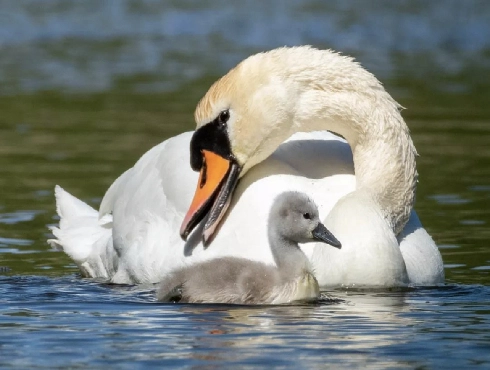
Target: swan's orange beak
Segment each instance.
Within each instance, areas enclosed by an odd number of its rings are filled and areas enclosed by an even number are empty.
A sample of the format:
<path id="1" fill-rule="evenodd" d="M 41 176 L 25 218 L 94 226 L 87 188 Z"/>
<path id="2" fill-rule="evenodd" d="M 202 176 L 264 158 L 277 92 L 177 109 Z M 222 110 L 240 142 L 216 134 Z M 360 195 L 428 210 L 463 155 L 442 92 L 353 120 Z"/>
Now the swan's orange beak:
<path id="1" fill-rule="evenodd" d="M 211 238 L 215 232 L 231 201 L 231 196 L 237 183 L 240 171 L 240 167 L 233 161 L 225 158 L 208 150 L 201 149 L 202 159 L 202 163 L 198 182 L 194 197 L 181 225 L 180 232 L 181 237 L 185 240 L 191 231 L 208 215 L 203 232 L 203 242 L 206 244 Z"/>

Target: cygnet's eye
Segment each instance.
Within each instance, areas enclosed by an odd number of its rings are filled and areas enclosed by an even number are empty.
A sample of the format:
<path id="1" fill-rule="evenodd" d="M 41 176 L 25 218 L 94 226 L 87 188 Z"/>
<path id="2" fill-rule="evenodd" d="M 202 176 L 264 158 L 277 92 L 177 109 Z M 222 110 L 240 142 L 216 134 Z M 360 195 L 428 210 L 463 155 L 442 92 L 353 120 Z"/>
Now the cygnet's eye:
<path id="1" fill-rule="evenodd" d="M 228 121 L 230 117 L 230 114 L 228 109 L 226 110 L 221 111 L 218 117 L 219 123 L 222 124 L 226 124 Z"/>
<path id="2" fill-rule="evenodd" d="M 303 215 L 304 219 L 310 220 L 311 218 L 311 214 L 309 213 L 304 213 Z"/>

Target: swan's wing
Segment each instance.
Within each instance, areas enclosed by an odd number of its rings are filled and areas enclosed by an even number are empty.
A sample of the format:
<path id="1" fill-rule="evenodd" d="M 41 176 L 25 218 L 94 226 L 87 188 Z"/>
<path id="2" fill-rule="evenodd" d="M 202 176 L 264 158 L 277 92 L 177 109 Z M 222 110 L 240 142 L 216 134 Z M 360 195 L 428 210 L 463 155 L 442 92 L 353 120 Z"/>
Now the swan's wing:
<path id="1" fill-rule="evenodd" d="M 124 174 L 110 187 L 101 204 L 100 217 L 112 211 L 114 248 L 119 257 L 119 270 L 112 280 L 116 282 L 154 282 L 174 267 L 179 267 L 185 257 L 183 253 L 184 244 L 178 233 L 181 223 L 195 189 L 198 174 L 191 169 L 189 163 L 189 143 L 192 133 L 188 132 L 174 137 L 156 146 L 142 156 L 134 166 Z"/>
<path id="2" fill-rule="evenodd" d="M 444 283 L 445 276 L 444 271 L 444 267 L 441 255 L 436 245 L 431 237 L 423 227 L 415 211 L 413 209 L 407 224 L 397 238 L 399 240 L 401 252 L 405 262 L 409 279 L 411 284 L 420 285 L 431 285 Z"/>
<path id="3" fill-rule="evenodd" d="M 334 175 L 345 174 L 354 175 L 354 169 L 352 152 L 348 143 L 343 139 L 338 136 L 327 131 L 317 131 L 305 133 L 296 133 L 276 150 L 273 155 L 276 159 L 288 164 L 303 176 L 314 179 L 324 179 Z"/>

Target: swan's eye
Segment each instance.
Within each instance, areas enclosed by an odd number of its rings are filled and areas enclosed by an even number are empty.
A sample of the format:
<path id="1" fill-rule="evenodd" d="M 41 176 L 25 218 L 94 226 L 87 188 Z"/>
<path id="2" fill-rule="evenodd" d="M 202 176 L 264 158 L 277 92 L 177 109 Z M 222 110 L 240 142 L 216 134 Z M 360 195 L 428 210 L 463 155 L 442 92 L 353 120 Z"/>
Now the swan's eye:
<path id="1" fill-rule="evenodd" d="M 230 117 L 230 114 L 228 109 L 227 110 L 223 110 L 219 115 L 218 118 L 220 124 L 226 124 L 228 121 Z"/>
<path id="2" fill-rule="evenodd" d="M 311 218 L 311 217 L 310 213 L 304 213 L 303 215 L 304 219 L 310 220 Z"/>

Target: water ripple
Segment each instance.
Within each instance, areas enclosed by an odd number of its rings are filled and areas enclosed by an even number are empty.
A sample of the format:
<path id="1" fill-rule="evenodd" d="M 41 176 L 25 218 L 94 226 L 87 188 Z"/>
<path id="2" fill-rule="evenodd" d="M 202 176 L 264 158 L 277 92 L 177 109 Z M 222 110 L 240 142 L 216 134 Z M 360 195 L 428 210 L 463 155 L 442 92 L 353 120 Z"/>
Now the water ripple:
<path id="1" fill-rule="evenodd" d="M 392 367 L 437 366 L 467 366 L 476 359 L 490 365 L 490 356 L 479 349 L 490 337 L 490 319 L 481 313 L 488 311 L 489 287 L 450 285 L 436 288 L 370 292 L 333 291 L 328 293 L 339 300 L 333 302 L 294 306 L 183 305 L 155 303 L 153 287 L 111 286 L 72 276 L 54 279 L 31 276 L 21 277 L 0 277 L 0 294 L 7 299 L 7 305 L 0 306 L 0 326 L 7 330 L 0 330 L 0 366 L 7 364 L 19 366 L 65 366 L 73 361 L 91 367 L 125 362 L 177 366 L 247 365 L 277 366 L 293 368 L 325 366 L 355 366 L 361 363 Z M 428 351 L 432 354 L 450 353 L 459 347 L 459 356 L 420 356 Z M 371 357 L 376 352 L 376 361 Z"/>

